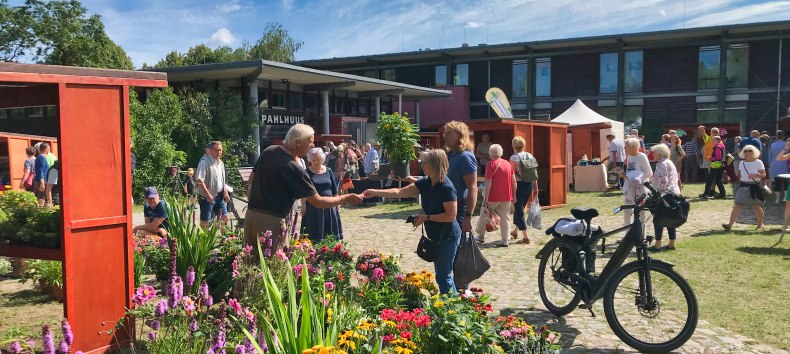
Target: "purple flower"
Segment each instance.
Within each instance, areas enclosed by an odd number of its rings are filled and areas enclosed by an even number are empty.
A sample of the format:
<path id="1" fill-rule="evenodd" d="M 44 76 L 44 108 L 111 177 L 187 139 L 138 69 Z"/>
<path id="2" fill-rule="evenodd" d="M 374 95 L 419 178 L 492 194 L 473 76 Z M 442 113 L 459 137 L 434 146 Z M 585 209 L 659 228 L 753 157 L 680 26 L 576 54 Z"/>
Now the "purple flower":
<path id="1" fill-rule="evenodd" d="M 136 289 L 135 294 L 132 298 L 132 302 L 137 305 L 142 305 L 154 298 L 156 295 L 156 290 L 152 287 L 148 285 L 144 285 Z"/>
<path id="2" fill-rule="evenodd" d="M 28 339 L 26 342 L 30 348 L 36 347 L 35 346 L 35 341 L 32 339 Z"/>
<path id="3" fill-rule="evenodd" d="M 73 342 L 74 337 L 69 323 L 67 319 L 63 319 L 61 323 L 63 338 L 67 345 L 71 346 Z"/>
<path id="4" fill-rule="evenodd" d="M 22 349 L 20 343 L 16 341 L 12 343 L 11 344 L 9 348 L 11 354 L 17 354 L 21 353 Z"/>
<path id="5" fill-rule="evenodd" d="M 161 330 L 161 323 L 157 320 L 151 320 L 148 325 L 149 325 L 149 327 L 156 331 L 158 331 L 160 328 Z"/>
<path id="6" fill-rule="evenodd" d="M 264 352 L 268 351 L 268 346 L 265 338 L 265 334 L 263 330 L 259 330 L 258 333 L 257 341 L 259 346 Z"/>
<path id="7" fill-rule="evenodd" d="M 263 255 L 267 258 L 271 257 L 271 249 L 266 249 L 263 251 Z"/>
<path id="8" fill-rule="evenodd" d="M 161 317 L 165 315 L 169 308 L 167 300 L 163 299 L 159 301 L 155 307 L 155 311 L 154 312 L 156 317 Z"/>
<path id="9" fill-rule="evenodd" d="M 149 332 L 148 335 L 149 341 L 153 342 L 157 340 L 157 332 L 151 331 L 153 332 Z"/>
<path id="10" fill-rule="evenodd" d="M 68 345 L 66 341 L 62 341 L 60 344 L 58 351 L 63 354 L 68 354 L 70 350 L 70 346 Z"/>
<path id="11" fill-rule="evenodd" d="M 333 282 L 325 282 L 324 284 L 325 288 L 329 291 L 331 291 L 333 290 L 335 286 Z"/>
<path id="12" fill-rule="evenodd" d="M 242 307 L 240 303 L 234 298 L 230 298 L 228 301 L 228 305 L 235 310 L 236 314 L 239 315 L 243 312 Z"/>
<path id="13" fill-rule="evenodd" d="M 192 316 L 192 315 L 196 308 L 194 300 L 193 300 L 188 296 L 184 296 L 182 299 L 182 303 L 187 316 Z"/>
<path id="14" fill-rule="evenodd" d="M 179 276 L 174 276 L 176 277 L 171 278 L 171 282 L 168 288 L 168 304 L 171 309 L 177 307 L 178 303 L 183 296 L 183 284 Z"/>
<path id="15" fill-rule="evenodd" d="M 213 303 L 213 299 L 211 295 L 209 293 L 209 289 L 205 280 L 203 280 L 199 289 L 199 295 L 203 302 L 207 307 L 210 307 Z"/>
<path id="16" fill-rule="evenodd" d="M 44 354 L 55 354 L 55 350 L 53 337 L 50 329 L 49 325 L 44 325 L 42 328 L 43 351 Z"/>
<path id="17" fill-rule="evenodd" d="M 371 276 L 371 280 L 376 281 L 380 281 L 384 279 L 384 273 L 383 269 L 377 267 L 377 268 L 374 269 Z"/>
<path id="18" fill-rule="evenodd" d="M 235 349 L 235 353 L 240 354 L 244 354 L 246 353 L 246 349 L 244 345 L 240 344 L 238 344 Z"/>
<path id="19" fill-rule="evenodd" d="M 186 274 L 186 284 L 187 288 L 191 288 L 195 281 L 195 275 L 196 277 L 195 271 L 193 266 L 190 266 Z"/>
<path id="20" fill-rule="evenodd" d="M 194 318 L 190 321 L 188 329 L 191 334 L 194 334 L 198 329 L 198 324 L 196 319 Z"/>

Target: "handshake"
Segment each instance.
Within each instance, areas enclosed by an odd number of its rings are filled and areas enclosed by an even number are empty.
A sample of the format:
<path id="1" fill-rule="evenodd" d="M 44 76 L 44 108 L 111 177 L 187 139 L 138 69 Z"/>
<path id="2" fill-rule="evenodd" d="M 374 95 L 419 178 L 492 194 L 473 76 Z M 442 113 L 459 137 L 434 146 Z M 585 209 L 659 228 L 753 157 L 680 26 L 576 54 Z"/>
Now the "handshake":
<path id="1" fill-rule="evenodd" d="M 363 199 L 367 198 L 376 197 L 374 190 L 369 189 L 362 192 L 364 193 L 358 194 L 350 193 L 343 196 L 343 203 L 349 203 L 347 204 L 357 205 L 362 203 Z"/>

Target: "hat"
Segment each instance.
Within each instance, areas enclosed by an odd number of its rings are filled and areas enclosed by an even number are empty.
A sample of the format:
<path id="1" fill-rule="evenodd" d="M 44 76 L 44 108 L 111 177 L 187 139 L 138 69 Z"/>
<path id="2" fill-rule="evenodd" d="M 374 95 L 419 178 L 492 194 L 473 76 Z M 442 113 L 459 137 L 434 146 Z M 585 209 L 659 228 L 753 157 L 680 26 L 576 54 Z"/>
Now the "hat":
<path id="1" fill-rule="evenodd" d="M 146 199 L 151 198 L 157 197 L 160 195 L 159 194 L 156 188 L 152 186 L 148 186 L 150 187 L 146 187 L 144 191 L 144 196 Z"/>

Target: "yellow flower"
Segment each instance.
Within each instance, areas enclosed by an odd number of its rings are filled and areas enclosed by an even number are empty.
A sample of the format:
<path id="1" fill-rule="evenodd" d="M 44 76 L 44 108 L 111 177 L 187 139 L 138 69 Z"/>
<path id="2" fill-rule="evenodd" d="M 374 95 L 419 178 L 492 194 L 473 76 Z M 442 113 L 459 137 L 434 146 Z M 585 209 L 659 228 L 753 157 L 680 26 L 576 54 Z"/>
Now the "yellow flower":
<path id="1" fill-rule="evenodd" d="M 327 317 L 326 321 L 327 323 L 331 322 L 333 312 L 331 308 L 328 308 L 327 311 Z"/>
<path id="2" fill-rule="evenodd" d="M 466 332 L 465 335 L 467 338 L 471 338 L 471 334 L 468 332 Z"/>
<path id="3" fill-rule="evenodd" d="M 413 352 L 411 349 L 403 347 L 397 346 L 396 348 L 395 346 L 396 353 L 401 354 L 412 354 Z"/>
<path id="4" fill-rule="evenodd" d="M 436 300 L 433 305 L 434 307 L 439 308 L 440 308 L 445 305 L 445 303 L 441 301 L 437 300 Z"/>
<path id="5" fill-rule="evenodd" d="M 454 310 L 449 310 L 448 313 L 450 315 L 452 315 L 456 313 L 456 311 Z"/>
<path id="6" fill-rule="evenodd" d="M 341 347 L 350 348 L 351 350 L 355 350 L 356 348 L 356 343 L 348 340 L 344 338 L 338 340 L 338 346 Z"/>

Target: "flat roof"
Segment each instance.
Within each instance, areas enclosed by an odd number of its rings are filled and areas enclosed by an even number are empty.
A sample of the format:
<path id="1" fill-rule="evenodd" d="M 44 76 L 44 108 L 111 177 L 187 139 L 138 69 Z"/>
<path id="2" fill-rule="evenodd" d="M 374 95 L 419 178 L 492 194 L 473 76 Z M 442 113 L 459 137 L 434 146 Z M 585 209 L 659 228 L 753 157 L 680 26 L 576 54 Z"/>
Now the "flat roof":
<path id="1" fill-rule="evenodd" d="M 251 81 L 255 79 L 283 82 L 304 86 L 305 90 L 313 90 L 318 91 L 327 89 L 340 88 L 372 97 L 379 95 L 394 95 L 401 94 L 405 97 L 412 98 L 434 98 L 449 97 L 452 92 L 448 90 L 435 89 L 349 74 L 335 72 L 309 68 L 290 64 L 263 60 L 244 61 L 208 64 L 152 69 L 152 70 L 167 73 L 167 77 L 170 82 L 185 82 L 203 80 L 220 80 L 246 78 Z"/>
<path id="2" fill-rule="evenodd" d="M 0 81 L 13 84 L 6 84 L 2 86 L 26 86 L 30 83 L 79 83 L 109 85 L 126 85 L 146 87 L 167 87 L 167 74 L 158 72 L 106 69 L 67 66 L 0 62 Z"/>
<path id="3" fill-rule="evenodd" d="M 757 33 L 773 33 L 783 36 L 790 36 L 790 21 L 767 22 L 669 30 L 571 38 L 533 41 L 490 45 L 484 44 L 461 47 L 438 49 L 429 49 L 414 51 L 383 54 L 331 58 L 297 61 L 295 64 L 313 67 L 321 67 L 350 66 L 362 64 L 374 65 L 380 63 L 411 61 L 430 59 L 444 59 L 448 57 L 460 57 L 482 55 L 492 55 L 526 54 L 530 51 L 548 51 L 562 49 L 608 45 L 618 45 L 622 42 L 625 47 L 641 44 L 672 40 L 688 40 L 717 37 L 721 37 L 724 32 L 735 39 Z"/>

